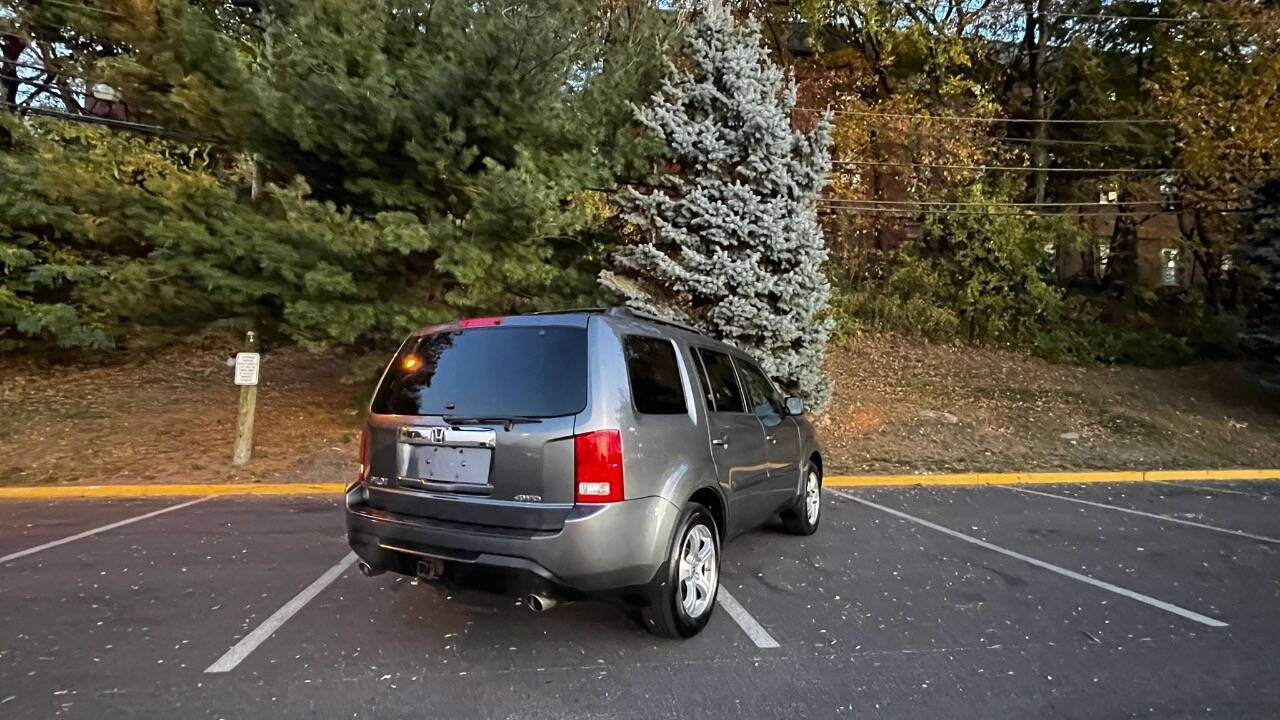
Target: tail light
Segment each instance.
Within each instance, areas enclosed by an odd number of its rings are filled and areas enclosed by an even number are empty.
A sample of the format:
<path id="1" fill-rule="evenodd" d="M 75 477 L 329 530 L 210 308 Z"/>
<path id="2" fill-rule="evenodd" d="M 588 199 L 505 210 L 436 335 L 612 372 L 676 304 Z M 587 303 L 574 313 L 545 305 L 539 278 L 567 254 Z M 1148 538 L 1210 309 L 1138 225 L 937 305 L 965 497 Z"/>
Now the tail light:
<path id="1" fill-rule="evenodd" d="M 619 430 L 602 430 L 575 436 L 575 501 L 579 503 L 606 503 L 624 500 L 624 487 L 622 461 L 621 436 Z"/>
<path id="2" fill-rule="evenodd" d="M 357 479 L 357 483 L 361 483 L 367 480 L 369 472 L 369 437 L 368 428 L 366 427 L 361 430 L 359 454 L 360 469 Z"/>

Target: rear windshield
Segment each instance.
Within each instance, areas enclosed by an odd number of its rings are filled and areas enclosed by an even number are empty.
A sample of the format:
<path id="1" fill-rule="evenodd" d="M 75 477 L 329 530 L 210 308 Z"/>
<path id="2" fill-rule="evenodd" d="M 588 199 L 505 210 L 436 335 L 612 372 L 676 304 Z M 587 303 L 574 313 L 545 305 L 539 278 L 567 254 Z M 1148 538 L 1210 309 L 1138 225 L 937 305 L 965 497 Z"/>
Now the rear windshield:
<path id="1" fill-rule="evenodd" d="M 449 415 L 471 418 L 519 415 L 537 417 L 551 417 L 576 414 L 585 409 L 587 378 L 586 330 L 580 327 L 537 327 L 475 328 L 432 334 L 410 339 L 394 359 L 374 397 L 371 411 L 376 414 L 422 415 Z"/>

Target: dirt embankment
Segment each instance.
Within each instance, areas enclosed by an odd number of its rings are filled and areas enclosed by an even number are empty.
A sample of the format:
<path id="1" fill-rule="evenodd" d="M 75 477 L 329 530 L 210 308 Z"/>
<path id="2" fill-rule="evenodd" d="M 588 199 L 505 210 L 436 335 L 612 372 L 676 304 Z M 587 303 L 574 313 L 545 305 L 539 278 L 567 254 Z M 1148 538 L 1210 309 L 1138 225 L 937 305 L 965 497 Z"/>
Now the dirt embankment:
<path id="1" fill-rule="evenodd" d="M 1280 392 L 1266 388 L 1236 364 L 1209 363 L 1171 370 L 1062 367 L 1012 352 L 935 346 L 899 339 L 859 339 L 852 347 L 832 349 L 827 367 L 838 383 L 834 402 L 817 420 L 831 472 L 882 473 L 1048 469 L 1119 469 L 1280 466 Z M 238 392 L 225 361 L 237 348 L 230 338 L 212 338 L 116 366 L 50 366 L 9 359 L 0 363 L 0 484 L 314 481 L 342 482 L 355 474 L 360 389 L 339 383 L 348 366 L 345 359 L 288 348 L 264 353 L 253 462 L 239 469 L 230 464 Z"/>
<path id="2" fill-rule="evenodd" d="M 1024 354 L 995 350 L 930 345 L 908 340 L 862 338 L 846 349 L 834 349 L 827 365 L 837 384 L 835 400 L 817 423 L 835 471 L 877 473 L 910 472 L 1100 469 L 1164 469 L 1280 466 L 1280 391 L 1265 386 L 1239 364 L 1220 362 L 1163 370 L 1123 367 L 1086 368 L 1053 364 Z"/>
<path id="3" fill-rule="evenodd" d="M 233 341 L 210 341 L 172 349 L 121 365 L 89 367 L 49 366 L 7 362 L 0 367 L 0 484 L 314 481 L 335 482 L 354 476 L 358 444 L 358 416 L 354 389 L 340 383 L 348 362 L 291 348 L 263 353 L 253 456 L 248 466 L 234 467 L 231 462 L 239 389 L 232 382 L 232 370 L 225 362 L 238 349 Z"/>

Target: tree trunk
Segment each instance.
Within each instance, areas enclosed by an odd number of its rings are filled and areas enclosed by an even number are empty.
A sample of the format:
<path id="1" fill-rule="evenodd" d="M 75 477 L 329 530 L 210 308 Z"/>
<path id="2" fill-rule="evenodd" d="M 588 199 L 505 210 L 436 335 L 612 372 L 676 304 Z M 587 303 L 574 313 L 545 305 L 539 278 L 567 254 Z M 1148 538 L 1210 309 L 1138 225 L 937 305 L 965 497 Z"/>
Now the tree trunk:
<path id="1" fill-rule="evenodd" d="M 1139 282 L 1138 259 L 1138 240 L 1137 223 L 1129 213 L 1130 208 L 1127 204 L 1132 198 L 1128 190 L 1122 190 L 1117 208 L 1117 215 L 1109 247 L 1103 286 L 1116 290 L 1118 295 L 1125 295 L 1133 292 Z"/>
<path id="2" fill-rule="evenodd" d="M 4 61 L 0 65 L 0 88 L 3 88 L 3 95 L 7 110 L 13 110 L 12 106 L 16 104 L 19 81 L 12 79 L 18 76 L 16 63 L 27 46 L 26 40 L 18 37 L 9 35 L 1 35 L 0 40 L 0 55 Z"/>
<path id="3" fill-rule="evenodd" d="M 2 95 L 4 104 L 0 112 L 15 112 L 17 103 L 17 95 L 20 83 L 15 79 L 18 75 L 16 64 L 28 44 L 24 39 L 9 35 L 0 35 L 0 57 L 3 61 L 0 65 L 0 87 L 3 91 Z M 0 127 L 0 146 L 8 146 L 12 141 L 12 136 L 7 129 Z"/>
<path id="4" fill-rule="evenodd" d="M 1045 203 L 1047 182 L 1048 150 L 1045 142 L 1048 134 L 1048 111 L 1044 86 L 1044 68 L 1047 45 L 1047 21 L 1049 5 L 1048 0 L 1035 0 L 1034 10 L 1032 0 L 1025 0 L 1027 27 L 1025 37 L 1029 58 L 1029 82 L 1031 94 L 1031 116 L 1035 121 L 1031 146 L 1032 164 L 1035 169 L 1033 177 L 1033 194 L 1035 203 Z"/>
<path id="5" fill-rule="evenodd" d="M 1206 284 L 1206 302 L 1215 309 L 1221 309 L 1222 305 L 1221 281 L 1222 277 L 1221 261 L 1218 254 L 1213 247 L 1207 231 L 1204 226 L 1204 214 L 1198 207 L 1195 212 L 1195 233 L 1199 244 L 1196 253 L 1202 263 Z"/>

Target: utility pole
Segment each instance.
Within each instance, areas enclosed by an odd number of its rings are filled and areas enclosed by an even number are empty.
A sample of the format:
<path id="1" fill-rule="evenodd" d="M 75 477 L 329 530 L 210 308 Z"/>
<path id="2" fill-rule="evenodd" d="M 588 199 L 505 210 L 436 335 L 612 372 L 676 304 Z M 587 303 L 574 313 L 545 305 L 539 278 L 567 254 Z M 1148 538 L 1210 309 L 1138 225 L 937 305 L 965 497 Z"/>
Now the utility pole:
<path id="1" fill-rule="evenodd" d="M 233 465 L 243 465 L 250 460 L 252 451 L 254 423 L 256 408 L 257 387 L 259 379 L 260 358 L 258 340 L 255 331 L 248 331 L 245 338 L 244 351 L 236 354 L 234 383 L 240 387 L 239 406 L 237 416 L 235 442 L 233 456 Z"/>

